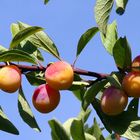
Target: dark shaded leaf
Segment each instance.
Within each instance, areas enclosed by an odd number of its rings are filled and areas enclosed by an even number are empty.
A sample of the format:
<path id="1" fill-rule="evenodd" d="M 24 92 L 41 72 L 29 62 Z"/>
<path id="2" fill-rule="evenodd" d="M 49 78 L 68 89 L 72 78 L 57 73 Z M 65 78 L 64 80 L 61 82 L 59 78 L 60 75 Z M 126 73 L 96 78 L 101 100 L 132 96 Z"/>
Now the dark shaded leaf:
<path id="1" fill-rule="evenodd" d="M 50 0 L 44 0 L 44 4 L 47 4 L 49 1 Z"/>
<path id="2" fill-rule="evenodd" d="M 116 13 L 119 13 L 117 14 L 122 15 L 125 11 L 128 0 L 116 0 Z"/>
<path id="3" fill-rule="evenodd" d="M 117 24 L 115 20 L 113 23 L 107 25 L 107 29 L 106 34 L 105 36 L 102 32 L 101 35 L 101 39 L 104 46 L 107 51 L 110 55 L 113 55 L 113 49 L 114 45 L 116 42 L 118 38 L 117 31 Z"/>
<path id="4" fill-rule="evenodd" d="M 131 66 L 131 58 L 132 60 L 131 56 L 132 58 L 131 53 L 131 49 L 125 36 L 124 38 L 120 38 L 117 40 L 113 49 L 113 55 L 115 62 L 118 68 L 119 67 L 120 69 L 124 69 L 130 66 Z"/>
<path id="5" fill-rule="evenodd" d="M 22 88 L 19 89 L 18 102 L 18 108 L 20 115 L 24 122 L 30 126 L 30 127 L 39 132 L 41 131 L 38 125 L 32 112 L 28 102 L 27 101 L 24 95 Z"/>
<path id="6" fill-rule="evenodd" d="M 96 2 L 94 10 L 95 14 L 94 12 L 96 22 L 97 22 L 99 29 L 104 35 L 106 34 L 106 30 L 108 21 L 112 7 L 113 7 L 114 0 L 96 0 Z"/>
<path id="7" fill-rule="evenodd" d="M 0 54 L 0 62 L 5 62 L 10 61 L 8 62 L 12 61 L 19 62 L 20 61 L 25 62 L 29 62 L 35 64 L 37 64 L 36 59 L 36 58 L 25 52 L 21 50 L 15 49 L 11 50 L 5 51 Z"/>
<path id="8" fill-rule="evenodd" d="M 44 77 L 44 73 L 39 71 L 40 72 L 36 71 L 34 72 L 29 72 L 25 74 L 26 77 L 30 84 L 34 86 L 38 86 L 42 84 L 45 84 L 46 82 L 45 78 Z"/>
<path id="9" fill-rule="evenodd" d="M 53 140 L 70 140 L 70 139 L 64 128 L 61 124 L 61 123 L 54 119 L 52 120 L 51 121 L 50 119 L 49 124 L 51 128 L 51 132 Z"/>
<path id="10" fill-rule="evenodd" d="M 98 31 L 98 28 L 97 27 L 93 27 L 89 29 L 80 37 L 80 39 L 78 43 L 76 56 L 78 57 L 86 45 Z"/>
<path id="11" fill-rule="evenodd" d="M 19 135 L 19 131 L 17 129 L 9 120 L 3 111 L 1 107 L 0 108 L 0 130 L 7 132 L 12 134 Z"/>
<path id="12" fill-rule="evenodd" d="M 15 35 L 12 40 L 10 44 L 10 48 L 18 47 L 17 46 L 18 44 L 26 38 L 32 35 L 32 34 L 36 34 L 35 33 L 40 31 L 44 29 L 43 28 L 36 26 L 31 26 L 33 27 L 29 27 L 22 30 L 15 34 Z"/>
<path id="13" fill-rule="evenodd" d="M 109 81 L 105 80 L 102 80 L 104 81 L 99 81 L 95 83 L 88 89 L 84 95 L 83 101 L 82 102 L 82 106 L 85 111 L 87 108 L 94 99 L 97 94 L 102 90 L 107 83 Z"/>

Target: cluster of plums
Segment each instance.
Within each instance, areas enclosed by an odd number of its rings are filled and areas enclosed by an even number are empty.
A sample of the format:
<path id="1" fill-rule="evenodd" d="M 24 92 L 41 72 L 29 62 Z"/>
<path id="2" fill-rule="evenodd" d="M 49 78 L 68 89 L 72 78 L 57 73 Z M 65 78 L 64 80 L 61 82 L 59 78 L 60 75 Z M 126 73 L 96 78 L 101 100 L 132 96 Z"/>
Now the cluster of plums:
<path id="1" fill-rule="evenodd" d="M 72 68 L 70 64 L 64 61 L 59 61 L 51 64 L 46 68 L 45 73 L 46 84 L 43 84 L 37 87 L 35 90 L 33 95 L 32 100 L 34 106 L 38 111 L 42 113 L 46 113 L 50 112 L 56 108 L 59 103 L 60 99 L 60 95 L 59 90 L 64 90 L 69 88 L 72 84 L 74 76 L 74 73 Z M 0 69 L 0 89 L 4 91 L 9 93 L 13 93 L 19 89 L 21 85 L 21 71 L 17 66 L 13 65 L 6 65 Z"/>
<path id="2" fill-rule="evenodd" d="M 140 56 L 137 56 L 132 62 L 132 67 L 131 72 L 128 72 L 124 77 L 121 84 L 122 84 L 122 86 L 121 88 L 117 88 L 114 86 L 110 86 L 103 91 L 103 94 L 101 98 L 101 108 L 104 113 L 108 115 L 117 115 L 123 112 L 127 105 L 128 101 L 128 97 L 132 97 L 139 98 L 140 96 Z"/>

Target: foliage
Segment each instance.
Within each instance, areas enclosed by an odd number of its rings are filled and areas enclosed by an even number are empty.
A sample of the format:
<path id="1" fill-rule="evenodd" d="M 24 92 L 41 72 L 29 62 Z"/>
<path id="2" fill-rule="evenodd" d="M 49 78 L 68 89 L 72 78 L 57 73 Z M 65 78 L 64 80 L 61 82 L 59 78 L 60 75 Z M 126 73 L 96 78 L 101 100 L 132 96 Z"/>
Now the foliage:
<path id="1" fill-rule="evenodd" d="M 117 139 L 122 136 L 129 139 L 140 139 L 140 118 L 138 115 L 138 105 L 139 99 L 132 98 L 127 107 L 121 114 L 114 116 L 109 116 L 102 112 L 100 105 L 101 97 L 104 89 L 112 85 L 121 88 L 121 84 L 122 80 L 126 73 L 130 71 L 131 64 L 132 60 L 132 51 L 127 39 L 127 37 L 119 37 L 117 30 L 117 23 L 115 20 L 110 24 L 108 24 L 109 19 L 114 3 L 116 3 L 116 13 L 120 15 L 124 13 L 128 0 L 96 0 L 96 4 L 94 6 L 94 13 L 96 22 L 98 27 L 92 27 L 83 33 L 80 38 L 77 44 L 77 50 L 74 63 L 75 63 L 84 49 L 91 39 L 99 32 L 102 43 L 107 52 L 111 55 L 119 71 L 114 71 L 109 74 L 105 74 L 93 72 L 85 70 L 77 69 L 73 65 L 74 75 L 74 80 L 72 86 L 68 90 L 72 92 L 75 96 L 81 103 L 81 111 L 78 116 L 69 119 L 65 122 L 63 124 L 56 119 L 49 120 L 49 124 L 51 128 L 51 134 L 53 140 L 68 140 L 72 139 L 77 140 L 106 140 Z M 59 60 L 62 60 L 59 53 L 57 47 L 50 37 L 43 31 L 43 28 L 36 26 L 31 26 L 25 23 L 21 22 L 11 24 L 12 39 L 8 49 L 0 45 L 0 62 L 4 62 L 0 67 L 2 67 L 8 64 L 14 64 L 21 69 L 27 80 L 32 86 L 37 86 L 46 83 L 44 75 L 46 69 L 41 62 L 45 60 L 41 52 L 43 51 L 50 54 Z M 34 116 L 32 112 L 29 104 L 24 94 L 22 87 L 20 87 L 18 97 L 18 106 L 19 114 L 24 122 L 30 126 L 30 127 L 39 132 L 41 131 Z M 1 108 L 0 109 L 0 123 L 1 121 L 0 129 L 9 133 L 16 134 L 18 135 L 19 133 L 16 127 L 10 121 Z M 90 115 L 91 111 L 90 107 L 96 111 L 98 115 L 104 126 L 102 130 L 101 126 L 97 123 L 97 119 L 93 117 L 93 122 L 89 125 L 87 121 Z M 92 80 L 87 80 L 83 79 L 81 75 L 85 75 L 90 76 L 95 78 Z M 103 129 L 107 130 L 110 134 L 107 138 L 103 137 Z M 30 66 L 22 65 L 19 63 L 22 62 L 29 63 Z M 47 4 L 50 0 L 44 0 L 44 3 Z"/>

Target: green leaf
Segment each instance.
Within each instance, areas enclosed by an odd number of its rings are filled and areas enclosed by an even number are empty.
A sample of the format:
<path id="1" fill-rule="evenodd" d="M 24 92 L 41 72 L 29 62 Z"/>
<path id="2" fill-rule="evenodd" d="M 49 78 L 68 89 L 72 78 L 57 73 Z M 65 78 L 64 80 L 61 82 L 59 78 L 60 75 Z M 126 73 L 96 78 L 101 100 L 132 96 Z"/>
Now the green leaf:
<path id="1" fill-rule="evenodd" d="M 93 134 L 97 140 L 105 140 L 104 135 L 103 137 L 102 131 L 99 126 L 95 118 L 94 119 L 93 132 Z"/>
<path id="2" fill-rule="evenodd" d="M 37 33 L 36 33 L 33 35 L 27 38 L 28 40 L 29 41 L 35 46 L 38 48 L 39 48 L 51 54 L 57 58 L 60 59 L 59 54 L 59 53 L 55 44 L 54 43 L 46 33 L 42 31 L 41 31 Z M 30 27 L 30 26 L 24 23 L 20 22 L 18 24 L 20 28 L 20 29 L 24 29 L 25 28 Z"/>
<path id="3" fill-rule="evenodd" d="M 74 120 L 73 121 L 71 125 L 71 135 L 74 140 L 87 140 L 85 138 L 83 125 L 83 121 L 81 120 L 76 119 Z"/>
<path id="4" fill-rule="evenodd" d="M 38 50 L 40 49 L 36 49 L 38 48 L 31 43 L 32 42 L 26 41 L 25 40 L 24 44 L 21 45 L 17 45 L 19 46 L 15 48 L 18 49 L 28 53 L 29 54 L 37 58 L 38 60 L 43 61 L 44 61 L 44 59 L 40 51 Z"/>
<path id="5" fill-rule="evenodd" d="M 77 49 L 77 53 L 76 56 L 79 56 L 82 51 L 86 45 L 98 31 L 98 28 L 97 27 L 93 27 L 89 29 L 80 37 L 80 39 L 78 43 Z"/>
<path id="6" fill-rule="evenodd" d="M 104 81 L 99 81 L 95 83 L 88 89 L 84 95 L 83 101 L 82 102 L 82 106 L 85 111 L 87 108 L 94 99 L 97 94 L 102 90 L 107 83 L 109 81 L 105 80 L 102 80 Z"/>
<path id="7" fill-rule="evenodd" d="M 49 1 L 50 0 L 44 0 L 44 4 L 47 4 Z"/>
<path id="8" fill-rule="evenodd" d="M 118 134 L 122 136 L 126 136 L 130 135 L 134 137 L 134 139 L 139 139 L 140 135 L 139 131 L 136 131 L 135 130 L 139 129 L 140 125 L 140 119 L 135 112 L 136 112 L 136 109 L 138 112 L 138 101 L 139 99 L 134 99 L 130 102 L 131 106 L 132 107 L 128 106 L 130 107 L 125 111 L 118 115 L 114 116 L 109 116 L 103 113 L 100 106 L 100 102 L 99 102 L 96 100 L 94 100 L 94 102 L 92 104 L 97 113 L 104 125 L 107 130 L 111 133 L 113 131 Z M 135 100 L 135 102 L 133 101 Z"/>
<path id="9" fill-rule="evenodd" d="M 3 111 L 1 107 L 0 108 L 0 130 L 7 132 L 12 134 L 19 135 L 19 131 L 17 129 L 9 120 Z"/>
<path id="10" fill-rule="evenodd" d="M 10 27 L 13 38 L 20 30 L 18 24 L 14 23 L 12 23 Z"/>
<path id="11" fill-rule="evenodd" d="M 36 34 L 35 33 L 40 31 L 44 29 L 43 28 L 36 26 L 32 26 L 34 27 L 28 27 L 22 30 L 15 35 L 12 40 L 10 44 L 10 48 L 14 48 L 17 47 L 18 44 L 26 38 L 32 35 L 32 34 Z"/>
<path id="12" fill-rule="evenodd" d="M 116 64 L 118 68 L 123 69 L 127 68 L 127 67 L 131 66 L 131 56 L 132 58 L 131 53 L 131 49 L 126 38 L 126 37 L 122 38 L 119 38 L 116 42 L 113 49 L 113 56 Z"/>
<path id="13" fill-rule="evenodd" d="M 25 62 L 29 62 L 35 64 L 37 64 L 36 59 L 36 58 L 25 52 L 20 50 L 15 49 L 11 50 L 5 51 L 0 54 L 0 62 L 5 62 L 10 61 L 8 62 L 12 61 L 19 62 L 20 61 Z"/>
<path id="14" fill-rule="evenodd" d="M 121 83 L 117 80 L 119 79 L 116 79 L 112 76 L 107 76 L 107 80 L 111 83 L 110 84 L 118 88 L 121 88 Z"/>
<path id="15" fill-rule="evenodd" d="M 46 81 L 44 77 L 44 73 L 39 71 L 40 72 L 36 71 L 34 72 L 29 72 L 25 74 L 26 77 L 29 83 L 34 86 L 38 86 L 42 84 L 45 84 L 46 82 Z"/>
<path id="16" fill-rule="evenodd" d="M 77 117 L 79 120 L 83 120 L 84 124 L 86 122 L 91 113 L 91 109 L 87 109 L 86 111 L 82 109 L 81 110 Z"/>
<path id="17" fill-rule="evenodd" d="M 20 115 L 24 122 L 30 126 L 30 127 L 39 132 L 41 131 L 36 121 L 34 116 L 28 103 L 24 95 L 22 88 L 19 89 L 18 100 L 18 108 Z"/>
<path id="18" fill-rule="evenodd" d="M 64 128 L 61 124 L 61 123 L 54 119 L 53 119 L 49 121 L 49 124 L 51 128 L 51 131 L 53 140 L 70 140 L 70 139 Z"/>
<path id="19" fill-rule="evenodd" d="M 116 13 L 119 13 L 117 14 L 122 15 L 125 11 L 125 10 L 128 0 L 116 0 Z"/>
<path id="20" fill-rule="evenodd" d="M 96 2 L 94 10 L 95 14 L 94 12 L 96 22 L 97 22 L 99 29 L 104 35 L 106 34 L 106 30 L 108 21 L 112 7 L 113 7 L 114 0 L 96 0 Z"/>
<path id="21" fill-rule="evenodd" d="M 113 55 L 113 49 L 114 45 L 116 42 L 118 38 L 117 31 L 117 24 L 115 20 L 114 22 L 108 25 L 107 24 L 107 28 L 106 35 L 104 35 L 101 31 L 101 39 L 104 46 L 107 51 L 110 55 Z"/>

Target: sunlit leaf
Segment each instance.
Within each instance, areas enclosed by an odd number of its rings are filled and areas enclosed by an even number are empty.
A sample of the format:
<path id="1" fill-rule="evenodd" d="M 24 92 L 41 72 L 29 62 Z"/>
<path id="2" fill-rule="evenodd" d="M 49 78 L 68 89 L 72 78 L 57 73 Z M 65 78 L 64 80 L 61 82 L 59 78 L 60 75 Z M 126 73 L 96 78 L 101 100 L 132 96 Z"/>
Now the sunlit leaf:
<path id="1" fill-rule="evenodd" d="M 8 49 L 4 47 L 1 45 L 0 46 L 0 53 L 7 51 Z"/>
<path id="2" fill-rule="evenodd" d="M 132 60 L 131 56 L 132 58 L 131 53 L 131 49 L 127 40 L 125 36 L 124 38 L 120 38 L 117 40 L 113 49 L 113 55 L 115 62 L 118 68 L 119 67 L 120 69 L 124 69 L 131 66 L 131 58 Z"/>
<path id="3" fill-rule="evenodd" d="M 49 36 L 45 33 L 45 32 L 41 31 L 37 33 L 36 33 L 33 35 L 27 38 L 27 40 L 31 42 L 32 44 L 38 48 L 42 49 L 42 50 L 46 51 L 54 56 L 59 59 L 60 59 L 59 54 L 59 53 L 56 46 Z M 30 27 L 30 26 L 24 23 L 20 22 L 18 24 L 21 30 L 25 29 L 26 28 Z"/>
<path id="4" fill-rule="evenodd" d="M 19 89 L 18 102 L 18 108 L 20 115 L 24 122 L 30 126 L 30 127 L 39 132 L 40 131 L 41 131 L 38 125 L 32 112 L 28 102 L 27 101 L 24 95 L 22 88 Z"/>
<path id="5" fill-rule="evenodd" d="M 83 121 L 78 119 L 77 119 L 73 120 L 73 121 L 71 125 L 71 135 L 74 140 L 87 140 L 85 138 L 83 125 Z"/>
<path id="6" fill-rule="evenodd" d="M 106 30 L 108 21 L 110 14 L 114 1 L 115 0 L 96 0 L 95 8 L 94 9 L 95 19 L 98 25 L 99 29 L 104 35 L 106 34 Z"/>
<path id="7" fill-rule="evenodd" d="M 25 52 L 20 50 L 14 49 L 12 50 L 5 51 L 0 54 L 0 62 L 14 61 L 17 62 L 21 61 L 24 62 L 29 62 L 35 64 L 37 64 L 36 59 L 36 58 Z"/>
<path id="8" fill-rule="evenodd" d="M 78 41 L 77 52 L 76 56 L 79 56 L 82 51 L 86 45 L 93 37 L 98 31 L 98 28 L 97 27 L 93 27 L 89 29 L 80 37 L 79 43 Z"/>
<path id="9" fill-rule="evenodd" d="M 116 12 L 120 15 L 122 15 L 125 11 L 128 0 L 116 0 Z"/>
<path id="10" fill-rule="evenodd" d="M 101 35 L 101 39 L 103 44 L 105 48 L 109 54 L 113 55 L 113 49 L 114 45 L 116 42 L 118 37 L 117 32 L 117 24 L 115 20 L 113 23 L 107 25 L 107 29 L 106 34 L 105 36 L 102 32 Z"/>
<path id="11" fill-rule="evenodd" d="M 10 27 L 13 38 L 20 30 L 18 24 L 14 23 L 12 23 Z"/>
<path id="12" fill-rule="evenodd" d="M 29 27 L 22 30 L 15 35 L 12 40 L 10 44 L 10 48 L 18 47 L 17 46 L 18 44 L 26 38 L 33 34 L 35 34 L 35 33 L 40 31 L 44 29 L 43 28 L 36 26 L 31 26 L 33 27 Z"/>
<path id="13" fill-rule="evenodd" d="M 51 128 L 51 132 L 53 140 L 70 140 L 70 139 L 62 124 L 56 120 L 54 119 L 53 119 L 49 121 L 49 124 Z"/>
<path id="14" fill-rule="evenodd" d="M 17 129 L 9 120 L 3 111 L 1 107 L 0 108 L 0 130 L 7 132 L 12 134 L 19 135 L 19 131 Z"/>

